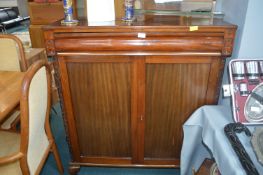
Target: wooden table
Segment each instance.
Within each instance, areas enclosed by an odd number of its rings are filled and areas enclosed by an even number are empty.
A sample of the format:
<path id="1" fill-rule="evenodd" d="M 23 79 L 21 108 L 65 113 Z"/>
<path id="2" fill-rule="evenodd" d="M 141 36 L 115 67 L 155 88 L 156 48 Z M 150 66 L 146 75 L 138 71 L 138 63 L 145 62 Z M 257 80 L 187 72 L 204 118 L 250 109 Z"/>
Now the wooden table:
<path id="1" fill-rule="evenodd" d="M 20 92 L 22 80 L 24 76 L 24 73 L 22 72 L 6 71 L 0 71 L 0 123 L 4 120 L 8 113 L 12 111 L 19 103 L 20 97 Z"/>
<path id="2" fill-rule="evenodd" d="M 29 66 L 33 64 L 35 62 L 39 60 L 43 60 L 48 61 L 47 58 L 46 52 L 44 48 L 30 48 L 25 50 L 25 55 L 27 63 Z"/>

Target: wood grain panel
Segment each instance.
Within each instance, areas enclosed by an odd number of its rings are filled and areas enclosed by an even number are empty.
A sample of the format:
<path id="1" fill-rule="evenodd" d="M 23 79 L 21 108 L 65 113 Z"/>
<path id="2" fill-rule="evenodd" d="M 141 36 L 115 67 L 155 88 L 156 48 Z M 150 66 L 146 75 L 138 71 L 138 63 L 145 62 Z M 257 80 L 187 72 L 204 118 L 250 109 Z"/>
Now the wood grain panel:
<path id="1" fill-rule="evenodd" d="M 30 18 L 30 23 L 34 25 L 41 25 L 50 24 L 56 21 L 64 18 L 64 13 L 63 2 L 45 3 L 29 2 L 28 5 L 28 10 Z"/>
<path id="2" fill-rule="evenodd" d="M 31 42 L 32 47 L 35 48 L 43 48 L 45 47 L 45 43 L 44 38 L 43 31 L 42 29 L 43 25 L 30 25 L 29 30 Z"/>
<path id="3" fill-rule="evenodd" d="M 182 125 L 194 110 L 205 103 L 206 97 L 208 79 L 210 71 L 210 64 L 181 64 L 148 64 L 146 70 L 146 108 L 145 131 L 145 158 L 174 158 L 179 159 L 180 155 L 182 140 Z"/>
<path id="4" fill-rule="evenodd" d="M 115 18 L 120 20 L 121 19 L 124 17 L 124 0 L 114 0 L 115 8 Z"/>
<path id="5" fill-rule="evenodd" d="M 199 37 L 201 36 L 191 37 L 182 37 L 156 36 L 154 37 L 148 36 L 142 39 L 135 36 L 112 36 L 82 37 L 81 40 L 77 37 L 70 37 L 68 38 L 61 38 L 55 40 L 55 46 L 57 50 L 61 52 L 64 51 L 85 51 L 90 50 L 88 51 L 105 50 L 137 50 L 152 51 L 156 50 L 163 51 L 205 51 L 203 50 L 210 51 L 221 51 L 224 44 L 223 37 L 213 37 L 207 36 Z"/>
<path id="6" fill-rule="evenodd" d="M 4 71 L 0 70 L 0 100 L 1 98 L 0 105 L 0 124 L 1 124 L 11 111 L 18 105 L 19 105 L 20 95 L 20 91 L 21 83 L 23 79 L 25 73 L 13 71 Z"/>
<path id="7" fill-rule="evenodd" d="M 95 156 L 118 157 L 131 157 L 130 134 L 130 112 L 131 114 L 130 107 L 131 106 L 130 99 L 130 67 L 129 63 L 72 63 L 68 62 L 67 66 L 72 102 L 76 125 L 80 149 L 81 156 Z"/>

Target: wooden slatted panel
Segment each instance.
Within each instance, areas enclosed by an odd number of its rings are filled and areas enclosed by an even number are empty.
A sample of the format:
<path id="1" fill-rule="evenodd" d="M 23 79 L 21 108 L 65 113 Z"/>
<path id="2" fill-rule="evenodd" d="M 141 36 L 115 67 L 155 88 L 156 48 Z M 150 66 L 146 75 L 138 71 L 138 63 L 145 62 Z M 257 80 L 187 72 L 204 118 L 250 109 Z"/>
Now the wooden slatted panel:
<path id="1" fill-rule="evenodd" d="M 206 63 L 196 64 L 148 64 L 146 70 L 146 101 L 145 136 L 145 159 L 158 158 L 179 159 L 180 155 L 182 140 L 182 125 L 192 113 L 197 108 L 205 103 L 207 89 L 208 79 L 210 71 L 210 64 Z"/>
<path id="2" fill-rule="evenodd" d="M 129 63 L 87 63 L 83 62 L 81 63 L 67 63 L 67 67 L 69 79 L 71 95 L 76 124 L 77 131 L 81 155 L 86 156 L 131 157 L 130 130 L 130 100 L 130 67 Z"/>

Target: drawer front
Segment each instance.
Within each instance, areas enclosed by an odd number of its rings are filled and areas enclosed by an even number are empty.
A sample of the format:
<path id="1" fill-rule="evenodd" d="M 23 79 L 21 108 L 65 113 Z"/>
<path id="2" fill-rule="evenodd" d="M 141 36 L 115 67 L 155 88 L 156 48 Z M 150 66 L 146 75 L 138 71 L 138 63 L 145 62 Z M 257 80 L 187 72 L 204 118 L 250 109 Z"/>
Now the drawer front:
<path id="1" fill-rule="evenodd" d="M 222 36 L 216 35 L 210 36 L 206 34 L 201 35 L 197 36 L 179 35 L 172 35 L 150 34 L 144 33 L 122 34 L 106 34 L 108 35 L 100 34 L 85 34 L 82 33 L 78 35 L 77 34 L 69 35 L 55 35 L 55 47 L 58 52 L 70 52 L 79 51 L 83 52 L 88 51 L 148 51 L 195 51 L 199 52 L 206 51 L 221 51 L 224 45 L 224 41 Z"/>

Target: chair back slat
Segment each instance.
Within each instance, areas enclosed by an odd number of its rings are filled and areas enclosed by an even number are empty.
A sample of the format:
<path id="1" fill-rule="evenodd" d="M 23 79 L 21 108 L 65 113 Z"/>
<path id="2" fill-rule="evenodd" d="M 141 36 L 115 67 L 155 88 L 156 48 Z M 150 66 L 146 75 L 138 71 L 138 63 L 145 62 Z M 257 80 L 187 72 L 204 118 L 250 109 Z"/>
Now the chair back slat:
<path id="1" fill-rule="evenodd" d="M 7 71 L 26 71 L 27 67 L 26 58 L 25 60 L 25 55 L 22 43 L 16 36 L 7 34 L 0 34 L 0 70 Z"/>
<path id="2" fill-rule="evenodd" d="M 20 71 L 20 64 L 19 60 L 20 56 L 18 51 L 18 47 L 14 40 L 6 38 L 2 38 L 1 40 L 0 38 L 0 53 L 1 51 L 0 58 L 0 70 L 7 71 Z"/>
<path id="3" fill-rule="evenodd" d="M 49 144 L 48 138 L 45 131 L 45 120 L 47 109 L 47 103 L 48 91 L 47 82 L 46 69 L 47 68 L 43 67 L 37 71 L 32 80 L 30 84 L 29 92 L 29 96 L 28 100 L 29 104 L 29 127 L 28 158 L 29 171 L 34 175 L 44 155 L 48 148 Z"/>

